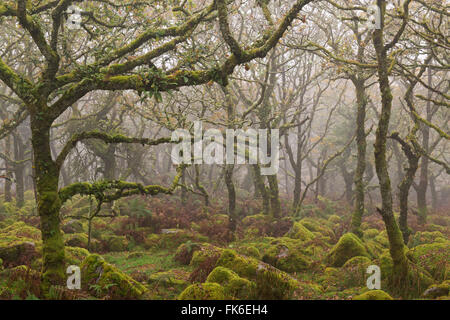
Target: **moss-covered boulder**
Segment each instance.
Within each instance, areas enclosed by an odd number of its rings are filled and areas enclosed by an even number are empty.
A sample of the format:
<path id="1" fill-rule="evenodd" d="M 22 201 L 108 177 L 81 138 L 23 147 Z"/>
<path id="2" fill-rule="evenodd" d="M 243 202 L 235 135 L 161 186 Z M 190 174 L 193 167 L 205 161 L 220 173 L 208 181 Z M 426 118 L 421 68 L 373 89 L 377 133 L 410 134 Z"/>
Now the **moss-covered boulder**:
<path id="1" fill-rule="evenodd" d="M 363 233 L 363 239 L 366 240 L 375 238 L 376 236 L 380 234 L 379 230 L 378 230 L 374 228 L 372 228 L 365 230 Z"/>
<path id="2" fill-rule="evenodd" d="M 378 234 L 373 240 L 384 248 L 386 249 L 389 248 L 389 242 L 387 234 L 388 233 L 384 230 Z"/>
<path id="3" fill-rule="evenodd" d="M 0 257 L 3 261 L 3 265 L 8 268 L 21 265 L 29 265 L 32 261 L 38 257 L 38 252 L 35 243 L 30 241 L 23 241 L 16 238 L 11 240 L 13 242 L 5 241 L 0 241 Z"/>
<path id="4" fill-rule="evenodd" d="M 230 297 L 226 295 L 224 287 L 217 283 L 212 282 L 208 283 L 193 284 L 188 287 L 179 295 L 178 299 L 181 300 L 223 300 L 230 299 Z"/>
<path id="5" fill-rule="evenodd" d="M 72 219 L 64 223 L 61 227 L 65 234 L 82 233 L 84 232 L 84 228 L 82 223 L 81 221 Z"/>
<path id="6" fill-rule="evenodd" d="M 208 259 L 212 259 L 217 260 L 220 256 L 222 253 L 224 249 L 219 247 L 214 246 L 210 244 L 202 244 L 200 248 L 200 249 L 195 251 L 190 262 L 190 266 L 196 268 L 198 267 Z"/>
<path id="7" fill-rule="evenodd" d="M 440 243 L 444 243 L 447 241 L 444 235 L 440 232 L 439 231 L 429 232 L 428 231 L 422 232 L 419 231 L 414 234 L 410 239 L 408 243 L 408 247 L 413 248 L 419 245 L 426 244 L 430 244 L 438 242 Z"/>
<path id="8" fill-rule="evenodd" d="M 341 237 L 336 245 L 332 248 L 327 257 L 327 265 L 335 267 L 339 267 L 343 266 L 346 261 L 353 257 L 358 256 L 364 256 L 369 257 L 369 255 L 361 240 L 353 233 L 346 233 Z"/>
<path id="9" fill-rule="evenodd" d="M 350 259 L 340 268 L 329 267 L 325 269 L 323 275 L 317 280 L 327 292 L 336 291 L 342 291 L 349 288 L 359 288 L 366 287 L 367 274 L 366 272 L 368 266 L 373 264 L 370 259 L 364 256 L 357 256 Z"/>
<path id="10" fill-rule="evenodd" d="M 189 265 L 191 261 L 195 251 L 199 250 L 201 247 L 201 245 L 197 243 L 194 243 L 190 241 L 187 242 L 182 244 L 177 248 L 174 258 L 174 260 L 184 265 Z"/>
<path id="11" fill-rule="evenodd" d="M 189 272 L 181 270 L 176 270 L 175 269 L 167 271 L 152 273 L 148 279 L 148 283 L 151 284 L 157 285 L 158 287 L 162 286 L 167 287 L 175 287 L 179 289 L 183 290 L 190 284 L 188 280 Z"/>
<path id="12" fill-rule="evenodd" d="M 261 259 L 261 253 L 259 249 L 254 246 L 248 246 L 244 248 L 243 249 L 244 256 L 245 255 L 258 259 Z"/>
<path id="13" fill-rule="evenodd" d="M 108 263 L 100 256 L 96 254 L 92 254 L 85 259 L 81 265 L 81 273 L 82 285 L 85 290 L 88 290 L 97 297 L 101 298 L 120 299 L 138 299 L 144 294 L 147 289 L 140 283 L 129 276 L 123 273 L 114 266 Z"/>
<path id="14" fill-rule="evenodd" d="M 300 220 L 299 222 L 310 231 L 314 233 L 319 234 L 325 237 L 327 237 L 331 239 L 335 237 L 335 235 L 332 229 L 331 228 L 334 224 L 324 219 L 320 218 L 311 218 L 307 217 Z"/>
<path id="15" fill-rule="evenodd" d="M 393 300 L 393 298 L 387 293 L 381 290 L 371 290 L 359 295 L 354 297 L 353 300 Z"/>
<path id="16" fill-rule="evenodd" d="M 386 250 L 375 262 L 375 264 L 380 266 L 381 272 L 382 287 L 398 292 L 404 291 L 403 296 L 410 298 L 416 298 L 420 296 L 426 288 L 430 286 L 434 281 L 429 273 L 419 265 L 418 265 L 408 260 L 408 273 L 407 278 L 400 284 L 392 283 L 393 271 L 393 261 L 388 250 Z M 408 250 L 405 246 L 405 252 L 408 256 Z"/>
<path id="17" fill-rule="evenodd" d="M 436 243 L 419 245 L 411 249 L 407 253 L 407 257 L 417 265 L 422 268 L 429 272 L 435 280 L 440 281 L 449 280 L 450 278 L 449 270 L 450 266 L 449 264 L 450 260 L 450 241 L 443 243 Z"/>
<path id="18" fill-rule="evenodd" d="M 128 248 L 129 242 L 125 236 L 107 235 L 103 237 L 104 247 L 105 250 L 113 252 L 122 252 L 127 250 Z"/>
<path id="19" fill-rule="evenodd" d="M 147 236 L 145 240 L 144 245 L 147 249 L 174 249 L 178 247 L 182 244 L 188 242 L 188 241 L 196 243 L 207 242 L 208 238 L 202 235 L 197 232 L 189 230 L 177 229 L 162 229 L 161 234 L 151 234 Z"/>
<path id="20" fill-rule="evenodd" d="M 21 221 L 11 224 L 0 230 L 0 241 L 5 240 L 9 237 L 10 238 L 20 238 L 24 240 L 37 242 L 41 240 L 41 232 L 40 230 Z"/>
<path id="21" fill-rule="evenodd" d="M 66 246 L 65 249 L 65 255 L 66 261 L 68 265 L 77 265 L 77 266 L 81 265 L 82 261 L 90 254 L 89 251 L 83 248 Z"/>
<path id="22" fill-rule="evenodd" d="M 449 296 L 450 294 L 450 280 L 447 280 L 440 284 L 435 284 L 431 285 L 423 294 L 423 297 L 429 299 L 435 299 L 440 297 Z"/>
<path id="23" fill-rule="evenodd" d="M 88 238 L 86 234 L 84 233 L 75 233 L 71 234 L 67 234 L 64 236 L 65 240 L 65 245 L 68 246 L 74 247 L 87 248 L 88 244 Z"/>
<path id="24" fill-rule="evenodd" d="M 369 239 L 364 242 L 365 247 L 370 256 L 374 257 L 378 257 L 387 249 L 384 247 L 378 242 L 373 239 Z"/>
<path id="25" fill-rule="evenodd" d="M 314 239 L 315 235 L 301 223 L 300 222 L 296 222 L 291 229 L 286 235 L 286 236 L 291 238 L 294 239 L 298 239 L 304 241 L 309 241 Z"/>
<path id="26" fill-rule="evenodd" d="M 255 293 L 256 285 L 255 283 L 239 276 L 238 274 L 231 270 L 223 267 L 216 267 L 209 275 L 206 282 L 213 283 L 218 283 L 225 289 L 225 293 L 230 296 L 240 299 L 251 299 Z"/>
<path id="27" fill-rule="evenodd" d="M 332 215 L 328 217 L 328 221 L 334 224 L 334 225 L 337 224 L 341 224 L 343 222 L 341 217 L 335 214 Z"/>
<path id="28" fill-rule="evenodd" d="M 246 278 L 256 283 L 256 290 L 255 299 L 288 299 L 292 297 L 295 292 L 299 287 L 298 281 L 293 278 L 288 274 L 268 264 L 251 257 L 242 256 L 229 249 L 225 249 L 222 253 L 215 266 L 221 266 L 231 270 L 238 274 L 241 277 Z"/>
<path id="29" fill-rule="evenodd" d="M 277 239 L 272 242 L 272 246 L 267 250 L 263 256 L 262 261 L 266 262 L 279 269 L 290 273 L 299 272 L 303 271 L 308 269 L 311 263 L 310 259 L 303 254 L 300 249 L 286 241 Z"/>

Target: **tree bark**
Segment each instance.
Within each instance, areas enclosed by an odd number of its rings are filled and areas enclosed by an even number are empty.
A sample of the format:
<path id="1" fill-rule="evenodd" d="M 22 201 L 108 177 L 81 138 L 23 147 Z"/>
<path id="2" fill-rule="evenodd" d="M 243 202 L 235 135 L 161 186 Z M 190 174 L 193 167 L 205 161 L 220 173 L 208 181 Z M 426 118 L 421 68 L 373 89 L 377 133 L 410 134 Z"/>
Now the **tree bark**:
<path id="1" fill-rule="evenodd" d="M 365 93 L 364 82 L 359 79 L 355 79 L 354 84 L 356 92 L 357 104 L 356 134 L 357 150 L 357 165 L 355 171 L 354 181 L 355 185 L 355 200 L 354 211 L 352 216 L 351 227 L 352 232 L 362 237 L 361 222 L 365 207 L 365 197 L 364 176 L 366 168 L 366 151 L 367 145 L 366 141 L 365 124 L 367 100 L 367 97 Z"/>
<path id="2" fill-rule="evenodd" d="M 374 146 L 375 163 L 376 171 L 379 181 L 382 203 L 382 207 L 379 211 L 385 224 L 390 246 L 390 254 L 393 260 L 393 269 L 391 282 L 390 284 L 394 287 L 402 285 L 406 279 L 408 274 L 408 268 L 407 259 L 404 250 L 404 244 L 402 234 L 394 217 L 392 205 L 392 193 L 386 157 L 386 148 L 387 136 L 391 114 L 392 102 L 393 99 L 390 87 L 388 75 L 388 67 L 390 64 L 387 58 L 387 54 L 383 39 L 384 17 L 386 6 L 384 1 L 378 0 L 377 3 L 381 10 L 382 24 L 381 29 L 378 29 L 373 32 L 373 41 L 377 57 L 377 68 L 379 80 L 379 87 L 381 95 L 382 105 Z"/>
<path id="3" fill-rule="evenodd" d="M 43 257 L 43 263 L 41 277 L 41 287 L 44 292 L 48 292 L 51 285 L 62 285 L 65 277 L 65 258 L 64 243 L 60 227 L 60 215 L 61 201 L 58 194 L 59 168 L 52 159 L 50 145 L 50 133 L 51 121 L 39 120 L 37 115 L 31 115 L 32 144 L 33 149 L 37 198 L 37 209 L 40 217 L 40 221 L 43 245 L 42 249 Z"/>

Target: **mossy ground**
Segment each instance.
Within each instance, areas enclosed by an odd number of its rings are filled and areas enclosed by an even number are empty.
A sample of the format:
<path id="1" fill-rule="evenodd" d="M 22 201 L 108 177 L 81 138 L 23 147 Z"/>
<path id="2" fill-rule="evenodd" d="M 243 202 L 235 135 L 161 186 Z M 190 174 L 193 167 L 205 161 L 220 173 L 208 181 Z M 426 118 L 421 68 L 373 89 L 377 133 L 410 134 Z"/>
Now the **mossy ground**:
<path id="1" fill-rule="evenodd" d="M 394 299 L 402 298 L 390 291 L 387 285 L 392 266 L 387 235 L 382 224 L 373 216 L 364 217 L 361 238 L 347 231 L 351 215 L 345 212 L 337 213 L 328 208 L 327 214 L 317 209 L 310 212 L 321 215 L 278 222 L 269 217 L 259 214 L 246 217 L 238 227 L 235 239 L 230 242 L 226 232 L 227 221 L 224 214 L 198 213 L 197 220 L 165 224 L 152 215 L 150 210 L 144 211 L 149 217 L 133 217 L 133 208 L 119 204 L 123 214 L 116 218 L 94 218 L 91 236 L 91 251 L 87 250 L 87 224 L 82 220 L 63 221 L 63 235 L 66 242 L 66 264 L 84 266 L 99 277 L 98 266 L 112 276 L 107 276 L 76 293 L 59 288 L 53 288 L 49 298 L 86 299 L 250 299 L 371 299 L 387 298 L 385 294 L 369 290 L 366 286 L 366 269 L 370 264 L 380 265 L 382 272 L 382 290 Z M 38 220 L 25 216 L 13 216 L 14 208 L 3 203 L 0 222 L 0 299 L 34 299 L 43 298 L 39 291 L 39 272 L 42 265 L 42 245 Z M 412 299 L 445 299 L 448 295 L 449 228 L 435 223 L 427 225 L 412 235 L 405 251 L 411 266 L 411 274 L 420 280 L 410 282 L 416 287 L 410 289 Z M 83 199 L 76 199 L 63 211 L 83 214 L 87 204 Z M 149 207 L 144 202 L 138 206 Z M 124 289 L 114 289 L 115 285 Z"/>

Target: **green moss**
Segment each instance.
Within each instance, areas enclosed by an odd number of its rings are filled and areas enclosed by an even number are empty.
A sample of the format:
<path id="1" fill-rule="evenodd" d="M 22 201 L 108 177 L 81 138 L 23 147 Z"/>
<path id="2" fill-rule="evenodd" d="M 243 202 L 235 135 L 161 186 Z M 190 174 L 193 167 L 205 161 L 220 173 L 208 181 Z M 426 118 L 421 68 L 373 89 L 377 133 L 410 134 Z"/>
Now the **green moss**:
<path id="1" fill-rule="evenodd" d="M 423 297 L 426 298 L 431 299 L 435 299 L 439 297 L 448 296 L 450 292 L 450 280 L 447 280 L 440 284 L 434 284 L 429 287 L 423 294 Z"/>
<path id="2" fill-rule="evenodd" d="M 247 278 L 255 278 L 257 273 L 258 267 L 258 260 L 250 257 L 246 257 L 239 255 L 234 251 L 229 249 L 225 249 L 221 254 L 221 255 L 217 262 L 217 266 L 222 266 L 232 270 L 236 272 L 239 276 Z"/>
<path id="3" fill-rule="evenodd" d="M 372 229 L 368 229 L 363 232 L 363 239 L 372 239 L 376 237 L 380 233 L 379 230 L 371 228 Z"/>
<path id="4" fill-rule="evenodd" d="M 380 244 L 374 240 L 372 239 L 369 240 L 365 242 L 365 246 L 369 254 L 373 257 L 377 257 L 381 255 L 386 249 Z"/>
<path id="5" fill-rule="evenodd" d="M 87 248 L 88 242 L 88 238 L 86 234 L 82 233 L 75 233 L 71 234 L 67 234 L 64 236 L 65 240 L 65 245 L 68 246 L 74 247 Z"/>
<path id="6" fill-rule="evenodd" d="M 431 244 L 436 242 L 440 242 L 441 243 L 446 242 L 445 237 L 442 233 L 438 231 L 430 232 L 424 231 L 426 232 L 421 232 L 419 231 L 414 234 L 410 239 L 409 244 L 408 242 L 408 247 L 412 248 L 423 244 Z"/>
<path id="7" fill-rule="evenodd" d="M 273 245 L 266 251 L 262 259 L 264 262 L 268 263 L 281 270 L 292 273 L 295 272 L 299 272 L 307 270 L 312 262 L 305 255 L 301 253 L 299 248 L 297 248 L 293 245 L 286 241 L 281 241 L 277 239 Z"/>
<path id="8" fill-rule="evenodd" d="M 332 215 L 328 217 L 328 221 L 334 224 L 338 224 L 342 223 L 342 218 L 340 216 L 333 214 L 335 215 Z"/>
<path id="9" fill-rule="evenodd" d="M 425 226 L 426 231 L 433 232 L 437 231 L 443 233 L 445 233 L 447 231 L 447 227 L 435 224 L 429 224 Z"/>
<path id="10" fill-rule="evenodd" d="M 233 271 L 241 277 L 246 278 L 256 283 L 255 299 L 289 299 L 299 287 L 299 282 L 284 272 L 268 264 L 261 262 L 254 258 L 242 256 L 230 249 L 226 249 L 222 253 L 215 266 L 221 266 Z"/>
<path id="11" fill-rule="evenodd" d="M 127 250 L 128 248 L 129 243 L 126 237 L 124 236 L 108 235 L 103 238 L 106 243 L 106 247 L 108 251 L 115 252 L 122 252 Z"/>
<path id="12" fill-rule="evenodd" d="M 393 300 L 393 298 L 387 293 L 381 290 L 371 290 L 364 293 L 353 298 L 353 300 Z"/>
<path id="13" fill-rule="evenodd" d="M 145 254 L 145 252 L 135 251 L 137 252 L 132 252 L 128 254 L 127 258 L 130 259 L 135 259 L 142 258 Z"/>
<path id="14" fill-rule="evenodd" d="M 206 259 L 214 257 L 219 257 L 224 250 L 224 249 L 208 244 L 203 244 L 199 250 L 195 251 L 190 262 L 190 266 L 194 267 L 195 268 L 199 267 L 201 263 L 205 261 Z"/>
<path id="15" fill-rule="evenodd" d="M 194 242 L 207 242 L 208 238 L 195 232 L 189 230 L 175 229 L 166 229 L 160 234 L 152 234 L 148 236 L 145 241 L 145 247 L 149 249 L 175 249 L 183 243 L 185 243 L 189 241 Z"/>
<path id="16" fill-rule="evenodd" d="M 367 267 L 372 264 L 370 259 L 364 256 L 357 256 L 350 259 L 340 268 L 326 268 L 323 275 L 319 279 L 319 281 L 326 290 L 327 291 L 341 291 L 350 288 L 354 288 L 365 287 L 366 285 L 367 274 L 366 273 Z"/>
<path id="17" fill-rule="evenodd" d="M 170 271 L 158 272 L 154 273 L 149 277 L 148 281 L 150 284 L 154 284 L 159 286 L 162 285 L 167 287 L 174 286 L 178 288 L 185 289 L 189 284 L 189 282 L 185 279 L 184 274 L 181 274 L 181 275 L 173 270 L 168 270 Z"/>
<path id="18" fill-rule="evenodd" d="M 216 267 L 209 275 L 206 281 L 212 283 L 217 283 L 224 287 L 226 294 L 233 297 L 240 299 L 247 299 L 251 298 L 255 291 L 256 287 L 255 283 L 248 280 L 244 278 L 239 277 L 239 275 L 233 271 L 229 269 L 222 267 Z"/>
<path id="19" fill-rule="evenodd" d="M 178 299 L 181 300 L 224 300 L 228 298 L 223 287 L 217 283 L 204 283 L 200 284 L 194 284 L 186 288 L 180 295 Z"/>
<path id="20" fill-rule="evenodd" d="M 381 245 L 385 248 L 389 248 L 389 241 L 387 236 L 387 232 L 384 230 L 378 235 L 374 238 L 374 242 L 375 241 Z"/>
<path id="21" fill-rule="evenodd" d="M 25 223 L 21 221 L 12 224 L 2 229 L 0 229 L 0 233 L 2 237 L 6 237 L 8 236 L 20 238 L 24 238 L 31 239 L 36 241 L 41 240 L 41 231 L 38 229 L 34 227 L 30 226 Z"/>
<path id="22" fill-rule="evenodd" d="M 299 221 L 302 225 L 312 232 L 317 232 L 321 234 L 326 237 L 334 238 L 334 233 L 331 229 L 331 226 L 335 224 L 330 224 L 330 222 L 324 219 L 303 218 L 303 219 Z"/>
<path id="23" fill-rule="evenodd" d="M 375 263 L 375 264 L 380 266 L 381 271 L 382 287 L 398 293 L 403 288 L 403 292 L 406 292 L 405 298 L 416 298 L 420 296 L 424 289 L 430 286 L 434 281 L 426 270 L 419 265 L 408 260 L 408 273 L 406 279 L 400 284 L 394 282 L 394 263 L 388 250 L 386 250 Z M 405 246 L 406 255 L 409 255 L 409 252 Z"/>
<path id="24" fill-rule="evenodd" d="M 19 238 L 13 238 L 9 237 L 0 242 L 0 258 L 5 266 L 15 266 L 30 263 L 33 259 L 37 257 L 37 250 L 35 242 L 25 241 Z M 13 240 L 10 242 L 7 240 Z"/>
<path id="25" fill-rule="evenodd" d="M 83 260 L 88 256 L 89 256 L 89 251 L 83 248 L 66 246 L 65 249 L 66 253 L 65 258 L 66 256 L 66 261 L 68 265 L 75 265 L 80 266 Z"/>
<path id="26" fill-rule="evenodd" d="M 82 233 L 84 232 L 84 228 L 82 222 L 78 220 L 69 220 L 69 221 L 63 224 L 62 229 L 66 234 L 73 233 Z M 90 207 L 85 207 L 88 208 Z"/>
<path id="27" fill-rule="evenodd" d="M 355 234 L 351 233 L 346 233 L 341 237 L 336 245 L 332 249 L 329 253 L 327 257 L 327 261 L 328 265 L 335 267 L 339 267 L 343 266 L 346 261 L 353 257 L 358 256 L 364 256 L 368 257 L 369 255 L 362 242 Z"/>
<path id="28" fill-rule="evenodd" d="M 136 299 L 141 297 L 143 293 L 147 290 L 144 286 L 105 261 L 102 257 L 96 254 L 91 254 L 83 262 L 81 266 L 82 280 L 82 284 L 83 288 L 89 290 L 97 297 L 104 297 L 106 296 L 112 299 Z"/>
<path id="29" fill-rule="evenodd" d="M 180 263 L 184 265 L 189 265 L 195 252 L 200 249 L 201 249 L 201 245 L 190 241 L 187 242 L 182 244 L 177 248 L 174 259 Z"/>
<path id="30" fill-rule="evenodd" d="M 244 249 L 245 256 L 246 255 L 257 259 L 260 259 L 261 258 L 261 254 L 259 250 L 254 246 L 249 246 Z"/>
<path id="31" fill-rule="evenodd" d="M 450 241 L 443 243 L 439 243 L 425 244 L 417 246 L 411 249 L 407 253 L 407 257 L 416 264 L 430 273 L 435 280 L 441 281 L 450 279 L 449 271 L 450 251 Z"/>
<path id="32" fill-rule="evenodd" d="M 285 235 L 293 239 L 298 239 L 304 241 L 309 241 L 314 239 L 315 235 L 302 224 L 299 222 L 295 222 L 291 230 Z"/>

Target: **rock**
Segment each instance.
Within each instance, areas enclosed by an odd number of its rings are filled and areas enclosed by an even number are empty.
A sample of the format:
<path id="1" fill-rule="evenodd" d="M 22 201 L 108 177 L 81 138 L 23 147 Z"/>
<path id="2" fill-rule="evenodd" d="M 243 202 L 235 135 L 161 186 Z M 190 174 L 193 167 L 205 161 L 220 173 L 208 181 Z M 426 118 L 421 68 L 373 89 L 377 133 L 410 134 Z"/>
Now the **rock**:
<path id="1" fill-rule="evenodd" d="M 176 229 L 164 229 L 164 233 L 158 234 L 151 234 L 147 236 L 144 242 L 144 246 L 148 249 L 156 248 L 163 249 L 172 249 L 176 248 L 182 244 L 189 241 L 194 242 L 204 242 L 208 241 L 208 238 L 196 232 L 188 230 Z"/>
<path id="2" fill-rule="evenodd" d="M 403 283 L 404 288 L 408 293 L 409 296 L 415 298 L 421 295 L 425 288 L 429 287 L 434 281 L 428 272 L 419 266 L 408 260 L 408 274 L 407 278 Z M 380 266 L 381 272 L 382 287 L 387 287 L 393 290 L 401 291 L 402 288 L 399 287 L 398 284 L 394 284 L 390 282 L 392 278 L 394 270 L 393 261 L 388 250 L 386 250 L 377 260 L 374 264 Z M 409 254 L 405 246 L 405 251 L 407 255 Z"/>
<path id="3" fill-rule="evenodd" d="M 225 250 L 219 247 L 216 247 L 210 244 L 204 244 L 203 246 L 202 244 L 200 249 L 195 251 L 190 262 L 190 266 L 197 268 L 205 261 L 208 259 L 218 259 L 223 251 Z"/>
<path id="4" fill-rule="evenodd" d="M 83 260 L 90 254 L 89 251 L 83 248 L 66 246 L 65 249 L 65 255 L 66 261 L 68 265 L 75 265 L 80 266 Z"/>
<path id="5" fill-rule="evenodd" d="M 438 281 L 450 280 L 450 275 L 448 271 L 450 267 L 449 265 L 450 259 L 450 241 L 448 241 L 444 243 L 436 243 L 419 245 L 411 249 L 407 253 L 407 257 L 416 264 L 430 273 L 433 278 Z"/>
<path id="6" fill-rule="evenodd" d="M 364 256 L 368 257 L 369 255 L 361 240 L 353 233 L 346 233 L 341 237 L 336 245 L 332 248 L 327 257 L 327 262 L 329 266 L 338 267 L 343 266 L 346 261 L 353 257 L 358 256 Z"/>
<path id="7" fill-rule="evenodd" d="M 450 287 L 450 280 L 448 280 L 443 282 L 443 283 L 438 285 L 434 284 L 429 287 L 423 294 L 423 297 L 426 298 L 431 299 L 435 299 L 439 297 L 447 296 L 449 295 Z"/>
<path id="8" fill-rule="evenodd" d="M 261 258 L 261 254 L 259 250 L 259 249 L 254 246 L 249 246 L 244 248 L 244 254 L 250 257 L 257 258 L 255 259 L 259 259 Z"/>
<path id="9" fill-rule="evenodd" d="M 430 244 L 438 242 L 441 243 L 445 243 L 446 241 L 445 237 L 442 233 L 438 231 L 430 232 L 424 231 L 426 232 L 421 232 L 419 231 L 414 234 L 410 239 L 408 243 L 408 248 L 413 248 L 419 245 L 426 244 Z"/>
<path id="10" fill-rule="evenodd" d="M 179 296 L 178 300 L 225 300 L 229 298 L 227 296 L 223 287 L 217 283 L 202 283 L 200 284 L 195 284 L 191 285 L 184 290 Z"/>
<path id="11" fill-rule="evenodd" d="M 230 249 L 226 249 L 222 253 L 215 266 L 221 266 L 233 271 L 241 277 L 248 279 L 255 282 L 257 286 L 255 299 L 289 299 L 299 287 L 299 282 L 286 273 L 268 264 L 251 257 L 242 256 Z"/>
<path id="12" fill-rule="evenodd" d="M 328 217 L 328 221 L 334 224 L 338 224 L 342 223 L 342 218 L 339 216 L 334 214 Z"/>
<path id="13" fill-rule="evenodd" d="M 354 297 L 353 300 L 393 300 L 393 298 L 387 293 L 381 290 L 371 290 L 359 295 Z"/>
<path id="14" fill-rule="evenodd" d="M 86 290 L 88 290 L 98 298 L 123 299 L 139 299 L 147 290 L 143 285 L 105 261 L 102 257 L 96 254 L 92 254 L 85 259 L 81 265 L 81 271 L 82 287 Z"/>
<path id="15" fill-rule="evenodd" d="M 248 280 L 239 276 L 238 274 L 231 270 L 223 267 L 216 267 L 209 275 L 206 281 L 208 283 L 218 283 L 225 289 L 225 293 L 230 296 L 240 299 L 246 300 L 251 299 L 255 291 L 256 287 L 255 283 Z"/>
<path id="16" fill-rule="evenodd" d="M 163 285 L 167 287 L 172 286 L 176 286 L 182 289 L 186 288 L 190 284 L 187 280 L 189 273 L 187 272 L 185 273 L 179 270 L 169 270 L 171 271 L 160 272 L 154 273 L 149 277 L 148 282 L 160 285 Z"/>
<path id="17" fill-rule="evenodd" d="M 29 265 L 33 259 L 37 258 L 38 254 L 35 243 L 27 241 L 16 240 L 16 241 L 9 243 L 0 243 L 0 260 L 2 258 L 4 267 L 8 268 L 21 265 Z"/>
<path id="18" fill-rule="evenodd" d="M 183 265 L 189 265 L 191 261 L 195 251 L 199 250 L 202 246 L 199 244 L 188 241 L 188 242 L 181 244 L 177 249 L 174 258 L 174 260 L 178 262 Z"/>
<path id="19" fill-rule="evenodd" d="M 41 232 L 40 230 L 21 221 L 12 224 L 0 230 L 0 242 L 2 239 L 6 241 L 8 237 L 11 238 L 20 238 L 24 240 L 29 241 L 36 242 L 41 240 Z"/>
<path id="20" fill-rule="evenodd" d="M 327 289 L 326 291 L 341 291 L 350 288 L 366 287 L 366 283 L 367 275 L 366 271 L 368 266 L 372 264 L 370 259 L 364 256 L 357 256 L 350 259 L 340 268 L 334 268 L 330 267 L 325 269 L 324 274 L 319 280 L 323 287 Z"/>
<path id="21" fill-rule="evenodd" d="M 64 236 L 65 238 L 65 245 L 67 246 L 85 248 L 86 250 L 88 243 L 88 238 L 86 234 L 82 233 L 71 233 L 73 234 L 68 234 Z"/>
<path id="22" fill-rule="evenodd" d="M 83 233 L 84 231 L 83 225 L 79 220 L 75 220 L 73 219 L 68 221 L 62 225 L 62 229 L 66 234 Z"/>
<path id="23" fill-rule="evenodd" d="M 328 221 L 324 219 L 318 218 L 311 218 L 307 217 L 300 220 L 299 222 L 310 231 L 314 233 L 320 234 L 325 237 L 333 238 L 335 237 L 334 233 L 331 228 L 332 224 Z"/>
<path id="24" fill-rule="evenodd" d="M 286 235 L 286 236 L 291 238 L 294 239 L 298 239 L 304 241 L 309 241 L 314 239 L 315 235 L 302 224 L 300 222 L 296 222 L 291 229 Z"/>
<path id="25" fill-rule="evenodd" d="M 277 239 L 273 241 L 273 245 L 267 250 L 262 259 L 262 261 L 266 262 L 279 269 L 291 273 L 296 272 L 300 272 L 308 269 L 311 263 L 311 262 L 305 255 L 300 252 L 300 249 L 285 241 Z"/>
<path id="26" fill-rule="evenodd" d="M 108 235 L 103 238 L 105 244 L 105 248 L 107 251 L 116 252 L 122 252 L 127 250 L 129 242 L 125 236 Z"/>
<path id="27" fill-rule="evenodd" d="M 375 238 L 380 233 L 377 229 L 371 228 L 372 229 L 368 229 L 363 232 L 363 238 L 366 240 Z"/>

